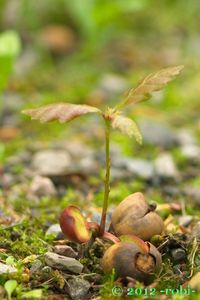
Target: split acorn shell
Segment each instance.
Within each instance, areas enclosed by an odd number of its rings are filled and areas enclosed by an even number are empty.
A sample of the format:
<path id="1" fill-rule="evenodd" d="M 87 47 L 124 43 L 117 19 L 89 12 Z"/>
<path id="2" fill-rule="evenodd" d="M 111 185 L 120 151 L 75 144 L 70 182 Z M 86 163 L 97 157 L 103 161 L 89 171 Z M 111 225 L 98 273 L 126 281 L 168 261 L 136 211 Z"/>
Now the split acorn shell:
<path id="1" fill-rule="evenodd" d="M 140 243 L 128 241 L 123 241 L 113 245 L 106 250 L 102 259 L 102 266 L 104 273 L 111 273 L 114 268 L 115 272 L 115 278 L 122 278 L 131 277 L 141 282 L 148 283 L 153 279 L 153 275 L 161 268 L 162 262 L 161 254 L 152 244 L 148 243 L 145 245 L 148 247 L 143 247 Z"/>
<path id="2" fill-rule="evenodd" d="M 110 230 L 113 231 L 116 236 L 127 235 L 135 235 L 139 237 L 144 240 L 150 240 L 153 235 L 160 235 L 164 228 L 164 223 L 161 217 L 154 211 L 155 207 L 153 207 L 146 202 L 142 193 L 138 192 L 133 194 L 132 194 L 127 197 L 117 206 L 112 215 L 111 221 L 111 225 Z"/>

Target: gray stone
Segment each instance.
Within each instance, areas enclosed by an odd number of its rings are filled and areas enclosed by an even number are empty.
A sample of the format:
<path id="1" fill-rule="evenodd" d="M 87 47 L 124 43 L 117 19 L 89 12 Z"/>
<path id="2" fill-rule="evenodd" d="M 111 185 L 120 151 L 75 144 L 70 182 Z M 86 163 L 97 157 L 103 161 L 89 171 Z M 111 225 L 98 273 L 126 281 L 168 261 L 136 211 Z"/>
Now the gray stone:
<path id="1" fill-rule="evenodd" d="M 39 197 L 47 196 L 52 197 L 56 196 L 57 191 L 52 181 L 48 177 L 44 177 L 37 175 L 39 176 L 35 176 L 32 181 L 29 192 L 31 196 L 32 195 L 35 196 L 41 198 Z"/>
<path id="2" fill-rule="evenodd" d="M 155 172 L 159 177 L 169 179 L 173 179 L 178 180 L 180 176 L 173 159 L 171 155 L 168 153 L 161 153 L 156 159 L 154 163 L 155 165 Z"/>
<path id="3" fill-rule="evenodd" d="M 132 174 L 140 177 L 144 179 L 150 179 L 153 177 L 154 173 L 154 168 L 152 163 L 148 161 L 140 159 L 127 159 L 126 162 L 126 166 L 128 171 Z"/>
<path id="4" fill-rule="evenodd" d="M 33 68 L 38 64 L 39 60 L 39 56 L 37 52 L 27 47 L 17 59 L 17 60 L 15 64 L 14 69 L 16 75 L 22 77 L 26 76 L 32 69 Z"/>
<path id="5" fill-rule="evenodd" d="M 83 143 L 76 141 L 71 141 L 70 143 L 68 142 L 61 143 L 56 145 L 51 145 L 55 148 L 56 147 L 66 150 L 74 159 L 79 159 L 87 157 L 91 157 L 94 155 L 94 151 L 86 145 Z"/>
<path id="6" fill-rule="evenodd" d="M 35 170 L 37 174 L 47 176 L 52 176 L 63 175 L 67 174 L 71 165 L 71 158 L 69 154 L 65 151 L 59 150 L 42 150 L 38 152 L 33 156 L 32 166 L 34 170 Z"/>
<path id="7" fill-rule="evenodd" d="M 54 224 L 50 226 L 46 232 L 46 236 L 50 235 L 54 235 L 56 238 L 62 235 L 62 232 L 59 224 Z"/>
<path id="8" fill-rule="evenodd" d="M 105 74 L 101 79 L 99 84 L 100 88 L 104 90 L 109 93 L 117 93 L 122 92 L 127 88 L 127 84 L 125 80 L 121 77 L 114 74 Z"/>
<path id="9" fill-rule="evenodd" d="M 188 129 L 181 129 L 177 134 L 177 141 L 179 145 L 183 146 L 190 145 L 194 145 L 196 144 L 196 140 L 194 136 L 193 132 Z"/>
<path id="10" fill-rule="evenodd" d="M 181 150 L 181 153 L 186 159 L 191 160 L 195 160 L 193 161 L 200 160 L 200 148 L 196 145 L 192 145 L 192 144 L 190 145 L 186 145 L 182 146 L 180 150 Z"/>
<path id="11" fill-rule="evenodd" d="M 184 188 L 183 191 L 184 195 L 185 195 L 189 198 L 194 202 L 195 202 L 195 203 L 200 205 L 200 187 L 196 186 L 188 186 Z"/>
<path id="12" fill-rule="evenodd" d="M 117 174 L 120 179 L 120 174 L 121 172 L 121 177 L 125 177 L 136 176 L 140 177 L 143 179 L 150 179 L 152 178 L 154 174 L 154 170 L 153 163 L 146 160 L 140 159 L 134 159 L 121 156 L 120 158 L 120 156 L 112 158 L 112 162 L 113 172 L 115 176 L 116 171 L 119 170 L 119 175 Z"/>
<path id="13" fill-rule="evenodd" d="M 181 248 L 176 248 L 171 250 L 171 254 L 173 259 L 173 261 L 177 263 L 182 261 L 186 259 L 187 256 L 185 250 Z"/>
<path id="14" fill-rule="evenodd" d="M 192 221 L 193 220 L 193 216 L 189 215 L 184 215 L 182 216 L 181 216 L 178 218 L 179 224 L 180 225 L 185 227 L 189 225 Z"/>
<path id="15" fill-rule="evenodd" d="M 76 274 L 80 274 L 81 273 L 83 269 L 83 265 L 77 260 L 73 258 L 62 256 L 55 253 L 49 252 L 47 252 L 44 257 L 45 257 L 45 261 L 47 265 L 53 268 L 65 271 L 71 272 Z"/>
<path id="16" fill-rule="evenodd" d="M 15 267 L 8 265 L 4 264 L 0 262 L 0 274 L 15 273 L 17 272 L 17 269 Z"/>
<path id="17" fill-rule="evenodd" d="M 171 128 L 159 122 L 156 122 L 148 120 L 143 120 L 139 122 L 139 126 L 141 130 L 143 137 L 144 142 L 146 142 L 153 145 L 162 147 L 168 149 L 172 147 L 177 144 L 176 134 L 174 132 Z"/>
<path id="18" fill-rule="evenodd" d="M 32 274 L 38 271 L 42 268 L 42 262 L 39 260 L 35 260 L 32 265 L 30 269 L 31 274 Z"/>
<path id="19" fill-rule="evenodd" d="M 78 254 L 78 253 L 73 250 L 74 249 L 67 245 L 57 245 L 55 246 L 54 247 L 54 252 L 60 255 L 66 256 L 67 257 L 76 258 Z"/>
<path id="20" fill-rule="evenodd" d="M 85 298 L 90 288 L 90 283 L 82 278 L 75 277 L 73 278 L 68 280 L 68 292 L 73 300 L 74 300 L 87 299 Z"/>
<path id="21" fill-rule="evenodd" d="M 192 232 L 192 236 L 191 234 L 192 238 L 196 238 L 199 240 L 200 240 L 200 220 L 199 223 L 198 221 L 194 227 L 193 226 Z"/>

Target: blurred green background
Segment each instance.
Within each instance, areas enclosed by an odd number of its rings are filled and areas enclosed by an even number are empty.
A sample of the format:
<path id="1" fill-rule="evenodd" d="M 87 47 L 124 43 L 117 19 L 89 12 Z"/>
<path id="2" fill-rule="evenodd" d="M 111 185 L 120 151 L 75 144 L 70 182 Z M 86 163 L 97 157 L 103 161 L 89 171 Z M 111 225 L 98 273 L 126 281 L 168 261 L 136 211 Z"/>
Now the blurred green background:
<path id="1" fill-rule="evenodd" d="M 82 102 L 100 106 L 109 105 L 116 102 L 127 88 L 134 86 L 139 79 L 150 72 L 166 66 L 181 64 L 185 65 L 184 73 L 161 94 L 157 95 L 154 100 L 143 106 L 148 106 L 148 110 L 135 111 L 136 115 L 151 115 L 159 111 L 159 118 L 163 117 L 179 125 L 184 123 L 199 128 L 198 114 L 200 85 L 199 86 L 200 26 L 200 2 L 196 0 L 187 1 L 177 0 L 150 1 L 146 0 L 117 0 L 113 1 L 103 0 L 72 1 L 64 0 L 48 0 L 38 1 L 14 0 L 6 1 L 0 0 L 0 28 L 2 33 L 8 30 L 14 30 L 21 40 L 21 51 L 13 60 L 12 72 L 10 67 L 0 76 L 1 102 L 1 108 L 5 106 L 7 101 L 11 102 L 10 98 L 14 97 L 13 107 L 23 108 L 31 107 L 62 100 L 72 102 Z M 20 115 L 15 114 L 15 118 L 21 118 Z M 3 70 L 3 62 L 0 69 Z"/>

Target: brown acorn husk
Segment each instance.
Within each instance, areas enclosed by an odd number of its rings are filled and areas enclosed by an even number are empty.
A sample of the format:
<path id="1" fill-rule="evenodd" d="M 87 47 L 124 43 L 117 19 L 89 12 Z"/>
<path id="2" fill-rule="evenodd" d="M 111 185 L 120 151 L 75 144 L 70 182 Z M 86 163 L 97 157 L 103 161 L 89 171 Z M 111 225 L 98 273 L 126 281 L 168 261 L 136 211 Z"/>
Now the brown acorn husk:
<path id="1" fill-rule="evenodd" d="M 116 236 L 125 235 L 135 235 L 139 237 L 144 240 L 150 240 L 153 235 L 160 235 L 164 228 L 164 224 L 163 221 L 159 215 L 154 211 L 155 207 L 150 206 L 145 200 L 143 194 L 139 192 L 132 194 L 127 197 L 117 206 L 112 215 L 111 221 L 111 225 L 110 230 L 113 231 Z"/>
<path id="2" fill-rule="evenodd" d="M 115 278 L 122 278 L 131 277 L 137 280 L 145 283 L 149 283 L 151 279 L 153 274 L 154 274 L 161 268 L 162 262 L 161 254 L 158 251 L 152 244 L 148 243 L 149 248 L 148 252 L 145 251 L 136 244 L 132 242 L 122 242 L 115 244 L 108 248 L 105 253 L 102 259 L 102 267 L 105 273 L 111 273 L 113 268 L 115 271 Z"/>

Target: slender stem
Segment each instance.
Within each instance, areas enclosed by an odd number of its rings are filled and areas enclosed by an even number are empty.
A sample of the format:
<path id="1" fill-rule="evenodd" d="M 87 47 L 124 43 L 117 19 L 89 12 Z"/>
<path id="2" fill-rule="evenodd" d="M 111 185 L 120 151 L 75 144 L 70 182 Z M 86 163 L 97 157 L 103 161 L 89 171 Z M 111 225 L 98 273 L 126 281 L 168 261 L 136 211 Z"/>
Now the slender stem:
<path id="1" fill-rule="evenodd" d="M 110 120 L 111 119 L 104 117 L 105 123 L 105 147 L 106 165 L 106 171 L 104 185 L 104 197 L 103 208 L 101 218 L 101 220 L 99 232 L 99 236 L 101 236 L 103 235 L 105 230 L 106 216 L 108 206 L 108 202 L 110 189 Z"/>

